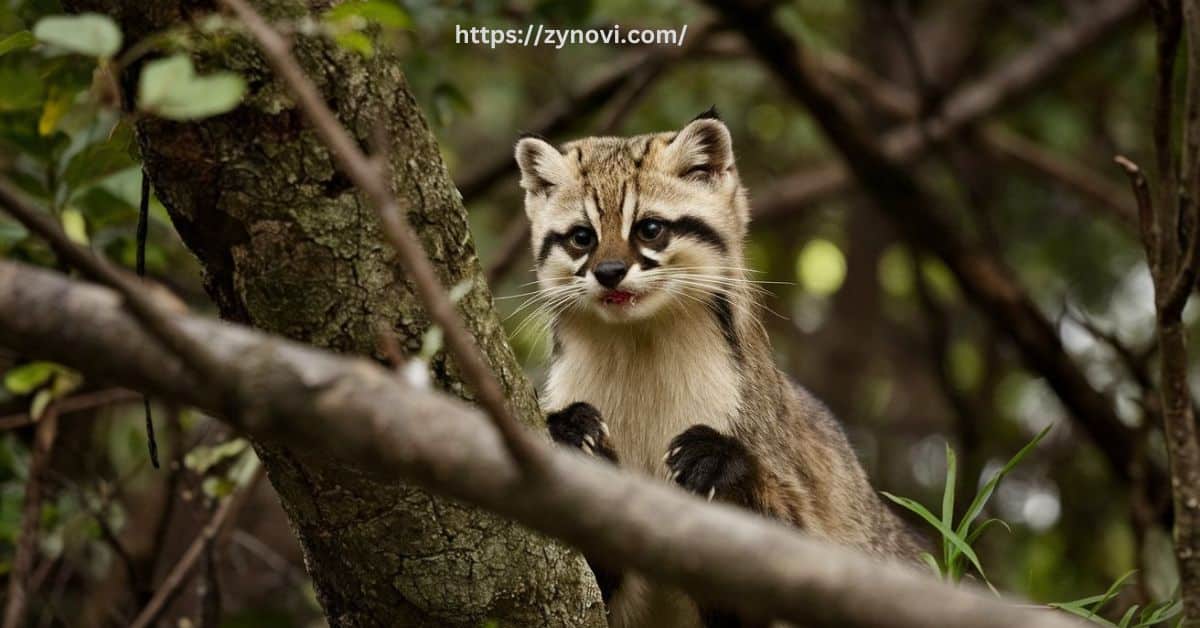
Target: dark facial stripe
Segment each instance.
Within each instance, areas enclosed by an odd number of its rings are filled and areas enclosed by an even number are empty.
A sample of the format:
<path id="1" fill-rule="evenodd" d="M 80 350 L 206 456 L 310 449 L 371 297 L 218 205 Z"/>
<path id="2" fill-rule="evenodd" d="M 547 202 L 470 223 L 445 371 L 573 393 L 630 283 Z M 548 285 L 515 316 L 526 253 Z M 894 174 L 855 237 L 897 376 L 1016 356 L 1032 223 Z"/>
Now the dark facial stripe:
<path id="1" fill-rule="evenodd" d="M 729 296 L 723 292 L 717 292 L 710 303 L 710 309 L 713 313 L 729 347 L 735 359 L 739 363 L 743 361 L 743 354 L 736 328 L 734 318 L 733 306 Z"/>
<path id="2" fill-rule="evenodd" d="M 548 232 L 543 238 L 537 256 L 537 260 L 539 267 L 543 264 L 555 246 L 562 246 L 565 241 L 566 235 L 558 232 Z"/>
<path id="3" fill-rule="evenodd" d="M 673 221 L 665 221 L 672 234 L 679 237 L 690 237 L 710 245 L 717 249 L 722 253 L 726 253 L 728 249 L 726 241 L 715 229 L 702 219 L 692 216 L 684 216 Z"/>
<path id="4" fill-rule="evenodd" d="M 568 233 L 555 232 L 551 231 L 544 236 L 540 245 L 537 256 L 537 262 L 538 266 L 542 266 L 555 246 L 561 247 L 572 259 L 576 260 L 587 253 L 577 251 L 566 246 L 568 237 Z"/>
<path id="5" fill-rule="evenodd" d="M 644 270 L 650 270 L 659 267 L 660 263 L 638 252 L 637 257 L 640 267 Z"/>

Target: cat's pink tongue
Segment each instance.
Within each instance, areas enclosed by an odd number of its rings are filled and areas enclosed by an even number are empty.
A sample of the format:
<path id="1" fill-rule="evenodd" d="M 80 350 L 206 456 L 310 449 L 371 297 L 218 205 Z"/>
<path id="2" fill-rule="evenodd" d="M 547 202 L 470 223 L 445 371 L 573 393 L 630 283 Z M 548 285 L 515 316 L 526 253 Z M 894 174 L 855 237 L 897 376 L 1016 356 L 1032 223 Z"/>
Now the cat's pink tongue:
<path id="1" fill-rule="evenodd" d="M 624 305 L 630 302 L 633 298 L 634 294 L 630 292 L 619 290 L 612 290 L 605 294 L 603 298 L 603 303 L 611 305 Z"/>

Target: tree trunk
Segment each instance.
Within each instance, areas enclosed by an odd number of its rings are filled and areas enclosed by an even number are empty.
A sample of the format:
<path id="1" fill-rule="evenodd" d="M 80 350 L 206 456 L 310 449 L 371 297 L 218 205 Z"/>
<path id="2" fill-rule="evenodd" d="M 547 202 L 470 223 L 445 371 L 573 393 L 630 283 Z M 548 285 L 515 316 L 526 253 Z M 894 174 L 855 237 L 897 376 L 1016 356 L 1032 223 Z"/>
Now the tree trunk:
<path id="1" fill-rule="evenodd" d="M 339 171 L 250 42 L 240 39 L 209 46 L 199 53 L 200 67 L 225 66 L 246 76 L 251 89 L 243 106 L 229 114 L 191 125 L 147 118 L 138 124 L 138 138 L 152 183 L 186 245 L 197 255 L 205 271 L 205 285 L 223 317 L 333 350 L 377 356 L 380 332 L 395 333 L 404 350 L 415 354 L 430 323 L 381 234 L 373 210 Z M 255 443 L 300 540 L 319 599 L 332 626 L 476 626 L 490 618 L 514 626 L 603 626 L 603 605 L 590 572 L 577 554 L 511 523 L 384 478 L 266 442 Z M 378 126 L 388 132 L 394 191 L 411 208 L 409 218 L 447 287 L 467 280 L 473 287 L 458 307 L 508 393 L 515 413 L 529 424 L 541 423 L 537 401 L 504 337 L 470 237 L 465 211 L 395 57 L 384 52 L 368 59 L 341 51 L 324 40 L 298 39 L 294 51 L 348 129 L 365 145 Z M 96 10 L 115 16 L 125 29 L 127 43 L 213 7 L 196 1 L 145 3 L 135 0 L 67 0 L 70 10 Z M 454 364 L 440 351 L 430 363 L 435 385 L 470 400 Z M 295 18 L 326 4 L 299 0 L 264 0 L 255 3 L 271 19 Z"/>

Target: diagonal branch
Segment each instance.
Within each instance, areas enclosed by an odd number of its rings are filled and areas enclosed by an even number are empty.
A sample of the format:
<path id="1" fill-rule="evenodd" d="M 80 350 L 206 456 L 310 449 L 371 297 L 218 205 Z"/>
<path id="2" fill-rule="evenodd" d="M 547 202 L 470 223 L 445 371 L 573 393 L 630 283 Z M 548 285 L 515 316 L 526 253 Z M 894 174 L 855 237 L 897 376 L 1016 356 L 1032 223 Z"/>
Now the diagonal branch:
<path id="1" fill-rule="evenodd" d="M 1097 6 L 1082 19 L 1059 27 L 1000 66 L 952 93 L 939 106 L 937 119 L 926 124 L 928 135 L 935 141 L 940 141 L 1025 96 L 1050 80 L 1084 52 L 1096 46 L 1114 32 L 1132 21 L 1142 7 L 1141 0 L 1109 0 Z M 795 208 L 845 189 L 852 180 L 843 165 L 834 163 L 792 175 L 782 180 L 754 203 L 755 217 L 760 220 L 784 216 Z M 906 163 L 921 156 L 928 148 L 921 121 L 904 124 L 884 133 L 878 140 L 887 156 Z M 822 56 L 818 62 L 838 79 L 856 80 L 855 67 L 846 68 L 847 59 Z M 903 92 L 889 91 L 875 93 L 878 102 L 890 103 L 893 108 L 908 104 L 915 109 L 917 101 Z"/>
<path id="2" fill-rule="evenodd" d="M 353 462 L 362 469 L 405 480 L 496 513 L 706 599 L 803 625 L 911 628 L 937 626 L 1060 628 L 1079 625 L 1062 614 L 1007 604 L 971 587 L 951 587 L 906 567 L 876 561 L 839 546 L 823 543 L 750 513 L 703 500 L 653 480 L 625 472 L 548 443 L 535 441 L 548 472 L 529 475 L 505 452 L 495 426 L 475 408 L 439 392 L 410 387 L 385 368 L 367 360 L 333 354 L 239 326 L 179 314 L 171 321 L 191 338 L 204 340 L 227 370 L 253 391 L 254 405 L 224 420 L 255 437 Z M 0 263 L 0 345 L 77 368 L 87 376 L 103 378 L 220 414 L 222 410 L 196 386 L 196 377 L 172 355 L 149 341 L 144 329 L 120 309 L 112 292 L 74 282 L 52 272 L 10 262 Z"/>
<path id="3" fill-rule="evenodd" d="M 236 14 L 259 45 L 266 59 L 287 87 L 320 139 L 326 144 L 340 168 L 368 198 L 378 215 L 385 235 L 395 251 L 431 318 L 443 331 L 447 346 L 467 382 L 475 392 L 481 405 L 493 419 L 511 455 L 532 470 L 539 468 L 538 450 L 532 446 L 533 436 L 519 424 L 513 415 L 500 384 L 485 362 L 475 341 L 463 323 L 431 264 L 388 183 L 380 164 L 364 154 L 327 105 L 315 85 L 292 56 L 290 43 L 243 0 L 221 0 L 222 4 Z"/>

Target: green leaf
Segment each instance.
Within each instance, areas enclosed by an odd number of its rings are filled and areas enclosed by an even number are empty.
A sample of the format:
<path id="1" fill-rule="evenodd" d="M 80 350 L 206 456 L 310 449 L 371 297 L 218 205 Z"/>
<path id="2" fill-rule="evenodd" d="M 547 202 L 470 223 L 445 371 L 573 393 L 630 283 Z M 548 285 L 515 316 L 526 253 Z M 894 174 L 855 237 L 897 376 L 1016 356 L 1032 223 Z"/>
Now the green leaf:
<path id="1" fill-rule="evenodd" d="M 346 31 L 336 34 L 334 37 L 335 42 L 342 48 L 349 51 L 357 53 L 366 58 L 371 58 L 374 54 L 374 45 L 370 37 L 363 33 L 358 31 Z"/>
<path id="2" fill-rule="evenodd" d="M 223 443 L 209 447 L 202 446 L 193 448 L 184 458 L 184 463 L 186 467 L 200 473 L 204 473 L 214 466 L 223 461 L 241 454 L 248 448 L 249 444 L 245 439 L 235 438 Z"/>
<path id="3" fill-rule="evenodd" d="M 129 125 L 122 124 L 118 126 L 109 140 L 87 146 L 72 157 L 64 169 L 61 177 L 62 181 L 72 193 L 114 174 L 125 170 L 137 164 L 130 152 L 132 135 Z"/>
<path id="4" fill-rule="evenodd" d="M 0 112 L 13 111 L 20 111 L 41 108 L 44 91 L 43 81 L 35 68 L 22 65 L 14 66 L 0 66 L 0 95 Z"/>
<path id="5" fill-rule="evenodd" d="M 54 398 L 53 392 L 49 388 L 39 390 L 35 395 L 30 405 L 29 414 L 33 420 L 40 420 L 50 403 Z"/>
<path id="6" fill-rule="evenodd" d="M 87 245 L 89 241 L 86 222 L 83 215 L 78 209 L 72 208 L 68 208 L 63 210 L 60 216 L 60 220 L 64 231 L 71 240 L 82 245 Z"/>
<path id="7" fill-rule="evenodd" d="M 36 361 L 9 370 L 5 375 L 4 383 L 6 388 L 15 395 L 27 395 L 44 384 L 62 367 L 50 362 Z"/>
<path id="8" fill-rule="evenodd" d="M 1087 597 L 1064 603 L 1050 603 L 1048 606 L 1066 611 L 1099 624 L 1116 628 L 1117 625 L 1097 616 L 1098 612 L 1110 601 L 1115 598 L 1125 583 L 1137 570 L 1131 570 L 1115 581 L 1104 594 Z"/>
<path id="9" fill-rule="evenodd" d="M 1013 529 L 1003 520 L 996 518 L 989 518 L 973 529 L 967 537 L 967 542 L 973 546 L 975 542 L 991 524 L 999 524 L 1011 534 Z"/>
<path id="10" fill-rule="evenodd" d="M 42 18 L 34 27 L 33 34 L 38 40 L 69 51 L 100 58 L 110 58 L 120 50 L 122 41 L 121 31 L 110 17 L 95 13 L 85 13 L 77 15 L 59 15 Z"/>
<path id="11" fill-rule="evenodd" d="M 989 587 L 995 592 L 987 577 L 977 556 L 971 547 L 966 543 L 964 539 L 951 528 L 943 524 L 941 520 L 922 505 L 911 499 L 894 495 L 886 492 L 881 492 L 885 497 L 913 512 L 925 520 L 942 534 L 943 538 L 955 546 L 962 555 L 966 556 Z"/>
<path id="12" fill-rule="evenodd" d="M 411 28 L 412 24 L 411 18 L 404 8 L 395 3 L 384 0 L 361 0 L 342 3 L 326 12 L 323 17 L 328 22 L 345 22 L 355 20 L 378 24 L 385 27 L 399 29 Z"/>
<path id="13" fill-rule="evenodd" d="M 22 30 L 0 39 L 0 56 L 16 50 L 22 50 L 30 48 L 36 43 L 36 39 L 31 31 L 26 30 Z"/>
<path id="14" fill-rule="evenodd" d="M 190 57 L 182 53 L 148 63 L 140 78 L 138 96 L 138 109 L 166 118 L 183 121 L 199 119 L 228 112 L 240 103 L 246 89 L 245 80 L 240 76 L 230 72 L 218 72 L 205 76 L 197 76 Z"/>

